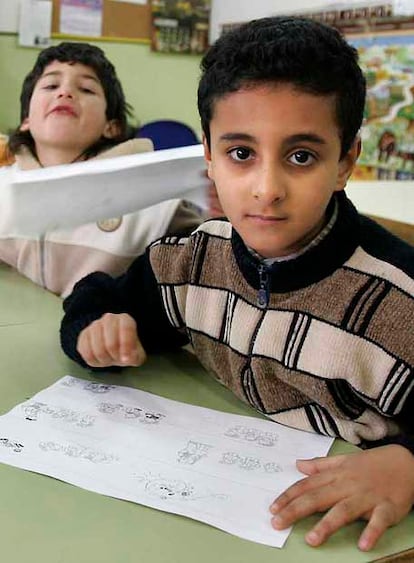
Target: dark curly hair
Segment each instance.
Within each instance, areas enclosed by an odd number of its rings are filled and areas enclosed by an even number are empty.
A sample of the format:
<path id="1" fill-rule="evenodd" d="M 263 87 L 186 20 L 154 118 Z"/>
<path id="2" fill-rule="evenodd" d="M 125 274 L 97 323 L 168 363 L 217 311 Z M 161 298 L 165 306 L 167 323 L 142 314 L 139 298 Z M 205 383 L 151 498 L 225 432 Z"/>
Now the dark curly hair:
<path id="1" fill-rule="evenodd" d="M 299 90 L 316 95 L 334 95 L 336 100 L 336 119 L 339 127 L 341 139 L 341 158 L 348 152 L 362 124 L 366 90 L 365 78 L 358 64 L 358 55 L 356 49 L 349 45 L 336 29 L 310 19 L 292 16 L 284 17 L 264 18 L 252 21 L 226 33 L 216 41 L 202 59 L 201 64 L 202 73 L 198 90 L 198 107 L 202 126 L 208 145 L 210 145 L 210 122 L 213 116 L 215 102 L 228 93 L 234 92 L 246 86 L 264 83 L 290 83 Z"/>
<path id="2" fill-rule="evenodd" d="M 36 84 L 47 66 L 55 61 L 72 64 L 80 63 L 94 70 L 103 88 L 107 104 L 106 113 L 107 120 L 116 120 L 119 128 L 119 133 L 114 138 L 108 139 L 103 137 L 85 151 L 81 156 L 88 158 L 97 154 L 103 150 L 119 143 L 130 137 L 132 128 L 128 124 L 128 119 L 131 115 L 131 109 L 125 98 L 123 90 L 113 65 L 106 57 L 103 50 L 87 43 L 63 42 L 56 46 L 52 46 L 41 51 L 32 69 L 24 80 L 20 97 L 20 122 L 23 123 L 24 119 L 28 117 L 31 98 Z M 18 127 L 11 135 L 8 143 L 9 149 L 13 154 L 17 153 L 22 145 L 27 146 L 36 156 L 35 143 L 30 131 L 21 131 Z"/>

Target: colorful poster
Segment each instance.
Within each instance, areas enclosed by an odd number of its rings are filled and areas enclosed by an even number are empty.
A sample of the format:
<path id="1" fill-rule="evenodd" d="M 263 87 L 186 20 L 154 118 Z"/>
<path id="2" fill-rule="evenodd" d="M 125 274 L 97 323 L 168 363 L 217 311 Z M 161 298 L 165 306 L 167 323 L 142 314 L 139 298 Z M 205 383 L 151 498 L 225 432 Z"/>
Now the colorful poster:
<path id="1" fill-rule="evenodd" d="M 210 0 L 192 0 L 188 1 L 170 0 L 152 0 L 151 4 L 152 14 L 152 29 L 151 46 L 154 51 L 173 53 L 201 54 L 205 52 L 208 46 L 209 30 Z"/>
<path id="2" fill-rule="evenodd" d="M 359 49 L 361 66 L 364 70 L 367 81 L 367 99 L 365 111 L 365 123 L 362 130 L 363 150 L 353 178 L 361 180 L 390 179 L 410 180 L 414 178 L 414 34 L 412 35 L 389 35 L 351 41 Z"/>
<path id="3" fill-rule="evenodd" d="M 414 25 L 413 8 L 410 15 L 406 5 L 402 6 L 398 2 L 394 2 L 314 13 L 305 15 L 335 27 L 340 30 L 359 51 L 360 63 L 367 80 L 367 96 L 364 125 L 361 132 L 362 142 L 362 152 L 352 180 L 414 180 Z"/>

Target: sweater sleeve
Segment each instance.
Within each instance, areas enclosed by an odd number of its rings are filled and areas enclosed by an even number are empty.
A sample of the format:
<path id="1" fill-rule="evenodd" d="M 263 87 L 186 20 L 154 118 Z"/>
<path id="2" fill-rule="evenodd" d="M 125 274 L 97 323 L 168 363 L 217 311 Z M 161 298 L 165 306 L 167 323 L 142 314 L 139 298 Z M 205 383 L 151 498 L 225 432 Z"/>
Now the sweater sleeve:
<path id="1" fill-rule="evenodd" d="M 404 447 L 410 451 L 414 456 L 414 435 L 406 434 L 399 434 L 395 436 L 389 436 L 380 440 L 368 442 L 364 442 L 361 446 L 366 449 L 388 445 L 400 445 Z"/>
<path id="2" fill-rule="evenodd" d="M 77 342 L 80 332 L 92 322 L 106 313 L 127 313 L 133 317 L 137 324 L 140 340 L 147 353 L 164 352 L 176 349 L 188 343 L 188 336 L 171 325 L 165 312 L 156 280 L 149 261 L 149 250 L 147 253 L 136 259 L 125 274 L 115 279 L 102 272 L 96 272 L 85 277 L 76 284 L 72 293 L 64 300 L 63 305 L 65 314 L 62 321 L 60 331 L 61 344 L 64 351 L 70 358 L 85 367 L 88 367 L 77 351 Z"/>

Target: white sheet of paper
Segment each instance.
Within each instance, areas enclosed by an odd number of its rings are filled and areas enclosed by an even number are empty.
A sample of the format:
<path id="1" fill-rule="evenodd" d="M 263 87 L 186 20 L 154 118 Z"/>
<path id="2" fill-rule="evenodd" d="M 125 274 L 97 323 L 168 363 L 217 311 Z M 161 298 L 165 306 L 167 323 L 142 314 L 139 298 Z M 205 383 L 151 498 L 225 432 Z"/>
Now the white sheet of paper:
<path id="1" fill-rule="evenodd" d="M 18 35 L 19 45 L 33 47 L 44 48 L 50 45 L 52 21 L 52 2 L 49 0 L 20 0 L 20 10 Z"/>
<path id="2" fill-rule="evenodd" d="M 0 219 L 0 232 L 12 236 L 41 234 L 47 231 L 74 226 L 125 214 L 171 199 L 185 197 L 203 206 L 208 183 L 202 145 L 195 145 L 186 147 L 88 161 L 27 171 L 14 170 L 11 183 L 1 188 L 0 201 L 2 212 Z"/>
<path id="3" fill-rule="evenodd" d="M 135 389 L 66 376 L 0 418 L 0 462 L 54 477 L 92 491 L 196 519 L 248 540 L 276 547 L 282 547 L 291 530 L 275 531 L 270 524 L 269 506 L 275 497 L 302 476 L 295 468 L 295 459 L 327 455 L 333 439 L 288 428 L 273 422 L 246 416 L 234 415 L 178 402 Z"/>

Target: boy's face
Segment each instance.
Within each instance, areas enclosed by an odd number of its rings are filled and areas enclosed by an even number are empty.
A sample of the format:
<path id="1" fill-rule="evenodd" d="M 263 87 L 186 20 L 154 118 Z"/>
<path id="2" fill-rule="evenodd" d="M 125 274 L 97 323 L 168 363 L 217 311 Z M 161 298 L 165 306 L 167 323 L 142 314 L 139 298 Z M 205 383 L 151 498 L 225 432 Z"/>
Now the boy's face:
<path id="1" fill-rule="evenodd" d="M 92 145 L 103 136 L 112 137 L 116 132 L 113 122 L 108 122 L 106 115 L 106 98 L 101 84 L 94 70 L 89 67 L 79 63 L 72 64 L 55 61 L 46 67 L 36 84 L 30 101 L 29 114 L 21 126 L 21 131 L 30 130 L 35 143 L 38 156 L 42 163 L 47 165 L 47 155 L 49 151 L 61 150 L 74 158 Z"/>
<path id="2" fill-rule="evenodd" d="M 289 84 L 250 86 L 227 95 L 215 102 L 213 115 L 210 125 L 211 142 L 210 149 L 204 141 L 209 176 L 215 183 L 224 213 L 248 246 L 267 258 L 285 256 L 301 250 L 320 231 L 325 221 L 325 211 L 333 193 L 344 188 L 359 152 L 359 143 L 356 142 L 348 154 L 340 161 L 341 146 L 339 132 L 335 117 L 334 97 L 317 96 L 299 91 Z"/>

